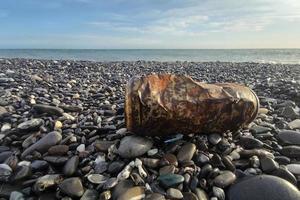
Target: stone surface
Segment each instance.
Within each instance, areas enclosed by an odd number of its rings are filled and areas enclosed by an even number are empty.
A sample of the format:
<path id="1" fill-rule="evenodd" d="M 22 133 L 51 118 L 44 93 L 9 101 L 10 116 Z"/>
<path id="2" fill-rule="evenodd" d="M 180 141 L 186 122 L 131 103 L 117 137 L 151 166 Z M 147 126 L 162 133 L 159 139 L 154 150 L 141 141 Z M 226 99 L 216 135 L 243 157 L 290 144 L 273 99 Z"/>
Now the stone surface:
<path id="1" fill-rule="evenodd" d="M 144 154 L 149 150 L 150 150 L 153 144 L 153 143 L 151 140 L 144 137 L 136 136 L 126 136 L 121 140 L 120 145 L 118 149 L 118 153 L 121 157 L 126 158 L 134 158 L 140 156 Z"/>
<path id="2" fill-rule="evenodd" d="M 49 133 L 43 137 L 38 141 L 26 149 L 25 150 L 22 154 L 21 156 L 24 157 L 27 155 L 31 154 L 34 151 L 38 151 L 42 153 L 46 152 L 51 146 L 55 145 L 62 140 L 62 135 L 58 132 L 56 132 L 54 131 Z"/>
<path id="3" fill-rule="evenodd" d="M 192 159 L 194 154 L 196 150 L 196 148 L 195 144 L 191 143 L 186 143 L 188 144 L 183 145 L 179 151 L 177 155 L 177 160 L 180 162 L 188 161 Z"/>
<path id="4" fill-rule="evenodd" d="M 236 179 L 236 175 L 230 171 L 224 171 L 213 180 L 214 185 L 216 185 L 218 187 L 223 188 L 227 187 L 233 183 Z"/>
<path id="5" fill-rule="evenodd" d="M 300 193 L 298 189 L 293 185 L 287 181 L 283 179 L 273 176 L 265 175 L 261 175 L 246 179 L 235 184 L 231 186 L 227 195 L 228 200 L 264 200 L 268 199 L 277 200 L 291 200 L 300 198 Z"/>
<path id="6" fill-rule="evenodd" d="M 285 131 L 281 131 L 277 136 L 277 137 L 281 143 L 285 144 L 286 145 L 300 145 L 300 132 L 296 131 L 287 130 Z"/>
<path id="7" fill-rule="evenodd" d="M 71 197 L 81 197 L 83 195 L 84 191 L 84 189 L 80 178 L 76 177 L 72 178 L 65 179 L 61 184 L 60 182 L 59 186 L 60 190 L 67 195 Z"/>
<path id="8" fill-rule="evenodd" d="M 119 196 L 118 200 L 126 200 L 131 199 L 140 200 L 144 198 L 145 196 L 145 189 L 142 187 L 136 186 L 138 187 L 134 187 L 130 188 L 124 192 L 124 193 Z"/>
<path id="9" fill-rule="evenodd" d="M 158 177 L 158 181 L 162 184 L 161 185 L 167 188 L 178 185 L 179 184 L 183 182 L 184 181 L 184 177 L 180 175 L 176 174 L 163 174 L 165 175 L 161 175 Z"/>

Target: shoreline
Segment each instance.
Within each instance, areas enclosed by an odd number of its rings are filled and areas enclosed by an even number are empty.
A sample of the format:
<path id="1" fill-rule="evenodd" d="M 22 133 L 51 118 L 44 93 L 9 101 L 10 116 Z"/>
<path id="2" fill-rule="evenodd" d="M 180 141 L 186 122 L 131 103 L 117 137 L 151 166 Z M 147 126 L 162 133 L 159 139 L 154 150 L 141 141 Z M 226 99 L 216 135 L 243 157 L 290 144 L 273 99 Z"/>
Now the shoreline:
<path id="1" fill-rule="evenodd" d="M 39 58 L 32 58 L 20 57 L 22 58 L 16 57 L 0 57 L 0 61 L 3 60 L 24 60 L 24 61 L 28 60 L 32 61 L 36 60 L 45 61 L 57 61 L 61 62 L 65 61 L 72 62 L 82 62 L 103 63 L 114 63 L 118 62 L 123 63 L 121 62 L 127 63 L 144 62 L 148 62 L 153 63 L 151 62 L 164 63 L 168 63 L 172 64 L 177 63 L 192 63 L 201 64 L 218 63 L 231 64 L 229 63 L 236 64 L 244 64 L 271 65 L 283 65 L 300 66 L 300 60 L 299 63 L 278 62 L 272 61 L 267 62 L 247 61 L 242 61 L 238 62 L 234 61 L 217 61 L 219 60 L 213 61 L 198 61 L 178 60 L 170 61 L 150 60 L 106 60 L 100 61 L 96 60 L 72 59 L 59 59 Z"/>
<path id="2" fill-rule="evenodd" d="M 300 158 L 300 65 L 220 62 L 167 62 L 145 61 L 108 62 L 26 59 L 0 59 L 0 160 L 1 184 L 0 196 L 5 198 L 22 197 L 29 199 L 78 199 L 82 197 L 93 200 L 104 199 L 145 199 L 149 200 L 162 199 L 219 199 L 240 200 L 237 196 L 247 194 L 247 199 L 263 198 L 262 192 L 266 192 L 271 199 L 280 196 L 285 200 L 300 197 Z M 132 76 L 153 73 L 167 73 L 188 75 L 196 80 L 209 83 L 222 82 L 234 82 L 246 85 L 255 91 L 260 101 L 259 115 L 249 126 L 234 132 L 203 134 L 178 135 L 151 137 L 137 136 L 127 131 L 124 116 L 124 99 L 125 85 Z"/>

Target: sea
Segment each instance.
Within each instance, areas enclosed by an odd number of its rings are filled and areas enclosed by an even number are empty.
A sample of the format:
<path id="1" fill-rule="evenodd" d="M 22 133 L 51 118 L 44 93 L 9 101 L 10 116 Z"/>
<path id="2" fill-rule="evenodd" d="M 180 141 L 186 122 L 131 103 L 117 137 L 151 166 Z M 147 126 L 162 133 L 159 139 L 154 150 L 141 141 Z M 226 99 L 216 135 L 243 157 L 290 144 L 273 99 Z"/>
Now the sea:
<path id="1" fill-rule="evenodd" d="M 135 61 L 139 60 L 154 61 L 182 61 L 205 62 L 215 61 L 226 62 L 248 62 L 271 63 L 300 64 L 300 49 L 0 49 L 0 58 L 20 58 L 43 59 L 66 60 L 77 60 L 100 61 Z"/>

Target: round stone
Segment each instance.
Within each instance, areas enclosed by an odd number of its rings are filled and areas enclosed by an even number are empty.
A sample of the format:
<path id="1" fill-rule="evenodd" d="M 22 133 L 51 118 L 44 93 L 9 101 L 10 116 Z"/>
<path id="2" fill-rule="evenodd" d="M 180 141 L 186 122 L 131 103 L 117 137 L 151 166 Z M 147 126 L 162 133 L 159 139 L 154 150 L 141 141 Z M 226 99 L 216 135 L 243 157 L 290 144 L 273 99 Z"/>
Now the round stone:
<path id="1" fill-rule="evenodd" d="M 27 131 L 38 130 L 40 126 L 42 126 L 44 122 L 42 119 L 36 118 L 37 119 L 32 119 L 24 122 L 18 125 L 17 128 L 21 130 L 22 131 Z"/>
<path id="2" fill-rule="evenodd" d="M 287 145 L 300 145 L 300 132 L 296 131 L 287 130 L 285 131 L 281 131 L 277 136 L 277 137 L 282 144 Z"/>
<path id="3" fill-rule="evenodd" d="M 231 186 L 227 194 L 228 200 L 268 200 L 266 199 L 275 200 L 291 200 L 300 199 L 300 193 L 298 189 L 293 185 L 284 179 L 273 176 L 267 175 L 261 175 L 247 178 Z"/>
<path id="4" fill-rule="evenodd" d="M 196 150 L 196 145 L 192 143 L 188 143 L 181 147 L 177 155 L 177 160 L 181 163 L 185 161 L 190 161 L 192 158 Z"/>
<path id="5" fill-rule="evenodd" d="M 71 197 L 81 197 L 83 195 L 84 191 L 84 189 L 80 178 L 76 177 L 72 178 L 65 179 L 61 184 L 60 182 L 59 186 L 60 190 L 67 195 Z"/>
<path id="6" fill-rule="evenodd" d="M 167 188 L 178 185 L 179 184 L 183 182 L 184 181 L 184 177 L 182 175 L 174 174 L 163 174 L 165 175 L 160 175 L 158 178 L 158 180 L 161 184 L 163 186 L 166 188 Z"/>
<path id="7" fill-rule="evenodd" d="M 224 171 L 224 172 L 217 176 L 213 181 L 215 185 L 221 188 L 224 188 L 232 184 L 236 179 L 236 175 L 230 171 Z"/>
<path id="8" fill-rule="evenodd" d="M 118 153 L 121 157 L 126 158 L 134 158 L 140 156 L 144 154 L 152 148 L 153 142 L 149 139 L 145 137 L 135 136 L 126 136 L 121 140 L 120 145 L 118 149 Z"/>
<path id="9" fill-rule="evenodd" d="M 119 200 L 127 200 L 131 199 L 138 200 L 144 199 L 145 195 L 145 189 L 142 187 L 137 186 L 135 187 L 130 188 L 127 190 L 122 194 L 120 196 L 118 199 Z"/>
<path id="10" fill-rule="evenodd" d="M 183 197 L 183 195 L 180 190 L 173 188 L 169 188 L 167 191 L 167 196 L 171 199 L 182 199 Z"/>

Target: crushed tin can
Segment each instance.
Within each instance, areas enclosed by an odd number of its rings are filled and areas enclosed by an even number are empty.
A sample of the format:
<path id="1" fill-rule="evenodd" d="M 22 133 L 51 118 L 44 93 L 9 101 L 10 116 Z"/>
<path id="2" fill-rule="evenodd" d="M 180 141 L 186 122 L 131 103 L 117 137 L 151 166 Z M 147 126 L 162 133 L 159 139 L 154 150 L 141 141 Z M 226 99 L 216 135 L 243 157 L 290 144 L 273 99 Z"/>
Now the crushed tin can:
<path id="1" fill-rule="evenodd" d="M 158 135 L 165 135 L 179 133 L 183 134 L 200 133 L 222 133 L 229 130 L 234 131 L 247 125 L 255 119 L 259 108 L 259 100 L 255 93 L 249 88 L 245 86 L 233 83 L 222 83 L 210 84 L 197 82 L 188 76 L 167 74 L 154 74 L 140 77 L 134 77 L 127 83 L 125 101 L 125 117 L 127 129 L 137 134 L 153 136 Z"/>

